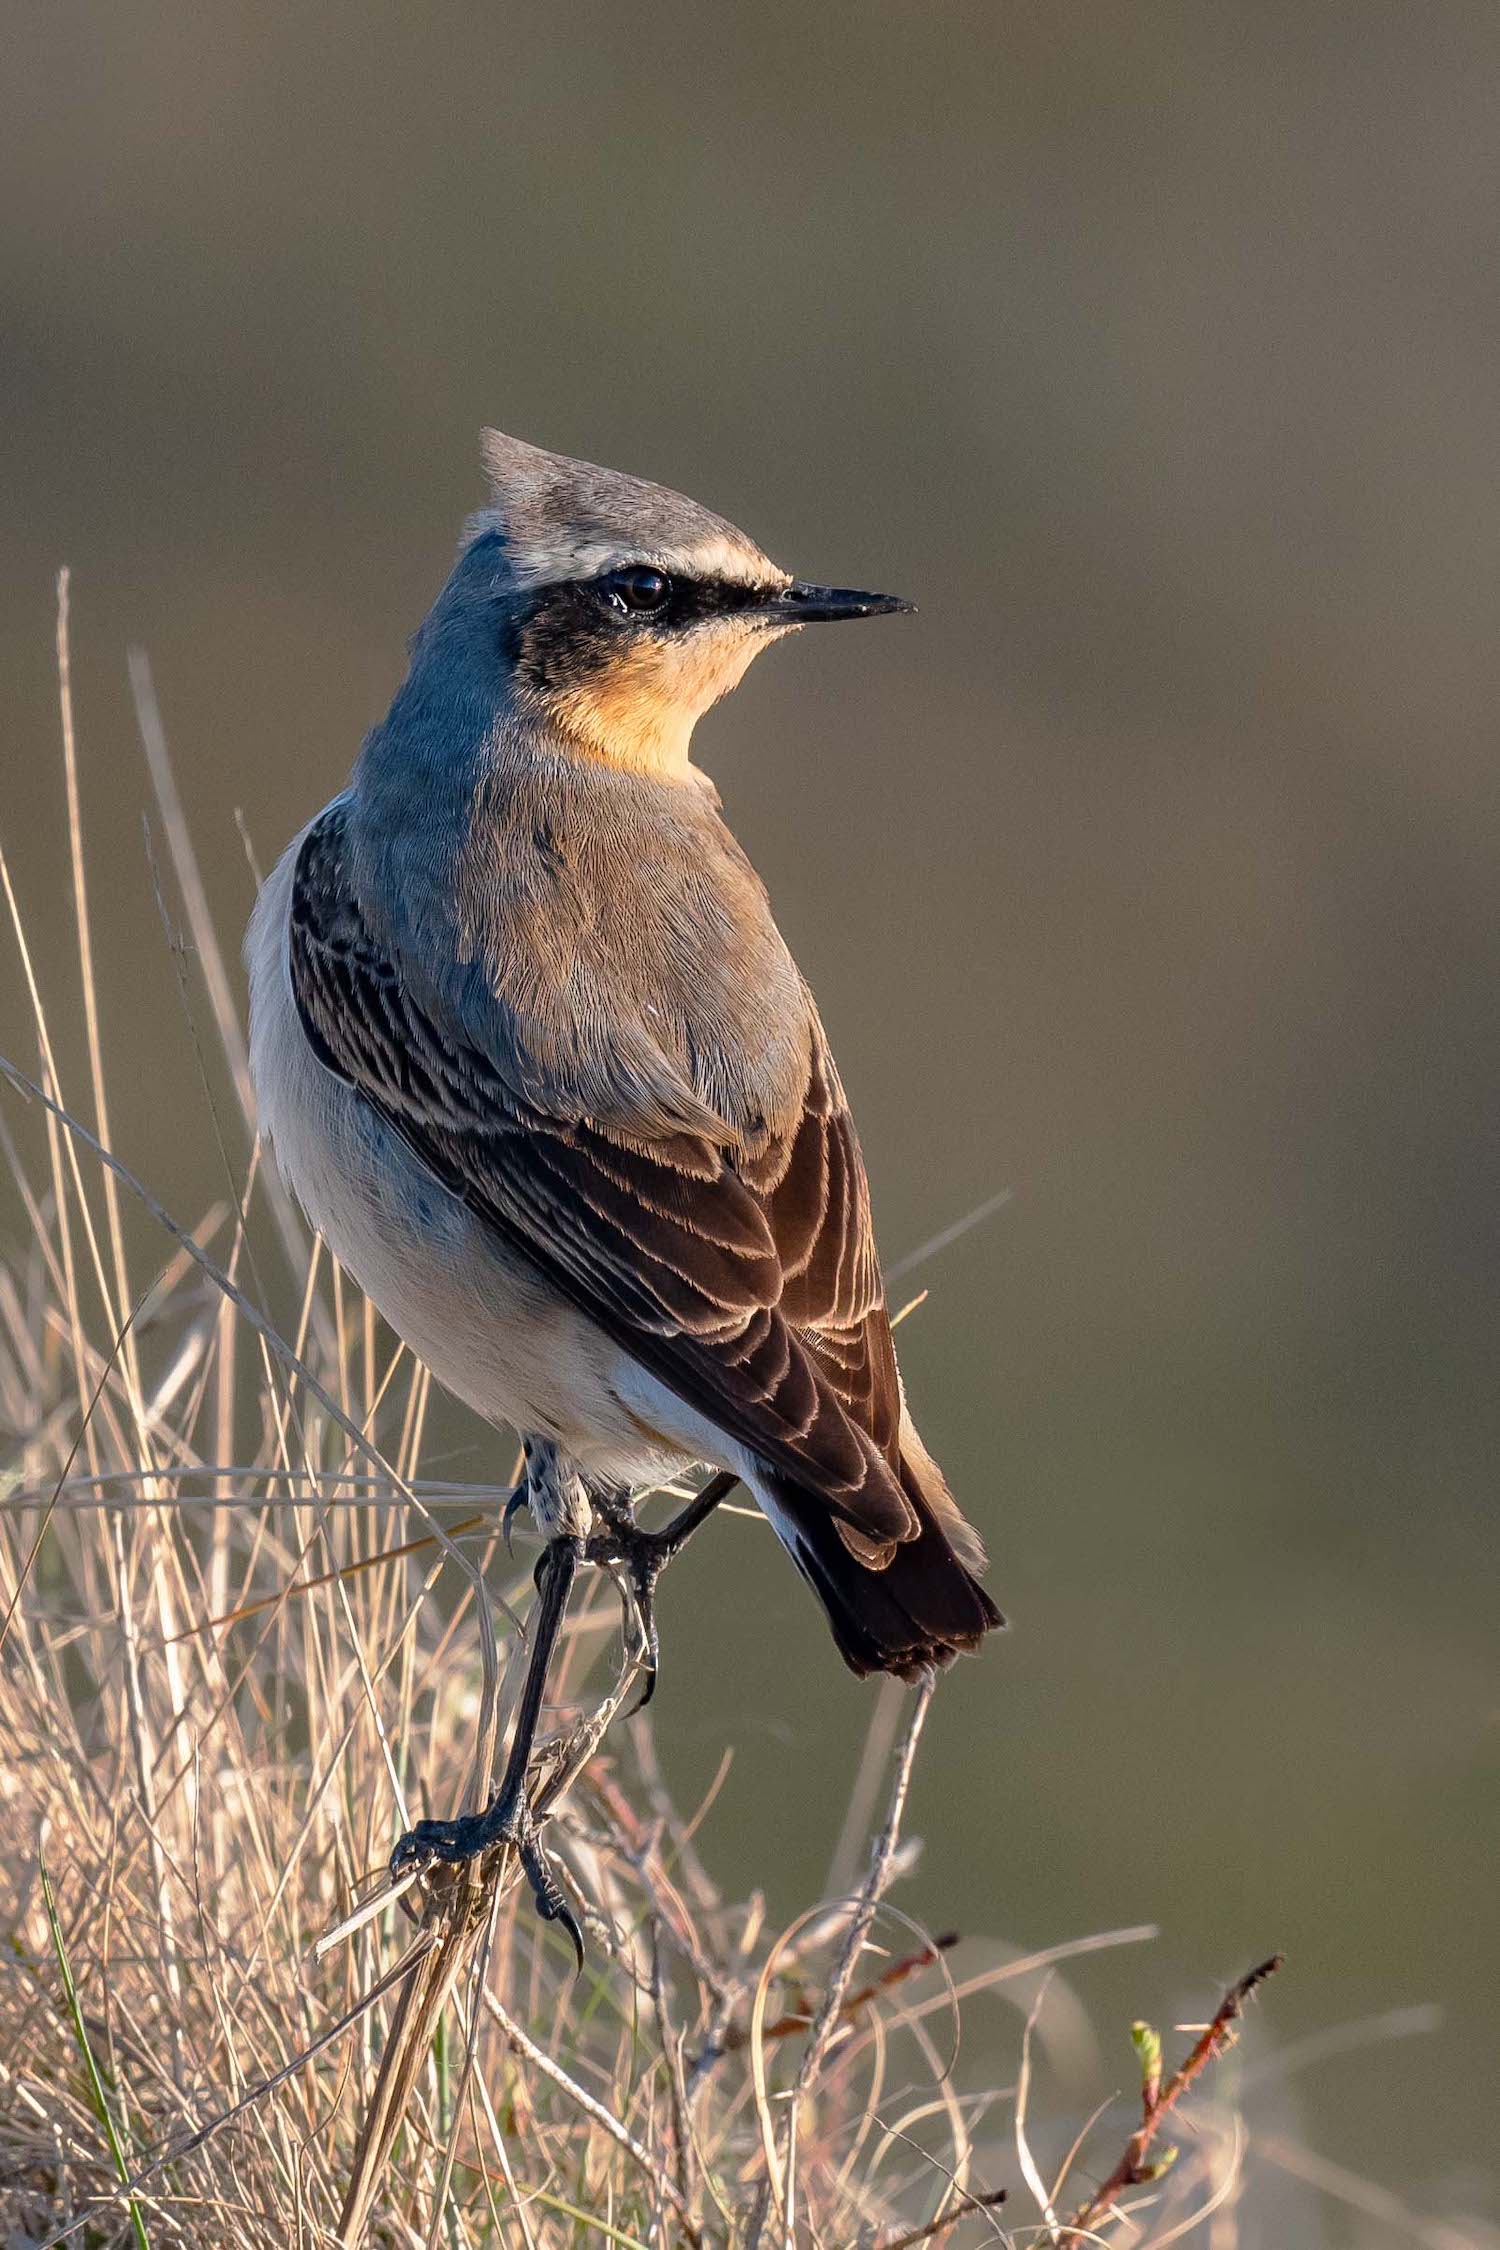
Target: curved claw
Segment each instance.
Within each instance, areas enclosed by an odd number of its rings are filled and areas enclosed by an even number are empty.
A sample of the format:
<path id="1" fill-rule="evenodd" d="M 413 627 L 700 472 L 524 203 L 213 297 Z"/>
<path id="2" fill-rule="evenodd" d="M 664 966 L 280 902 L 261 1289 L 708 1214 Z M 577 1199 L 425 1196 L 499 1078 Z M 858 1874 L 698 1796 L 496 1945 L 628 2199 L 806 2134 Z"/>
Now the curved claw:
<path id="1" fill-rule="evenodd" d="M 531 1889 L 536 1912 L 542 1921 L 558 1923 L 570 1937 L 576 1956 L 576 1974 L 581 1974 L 585 1965 L 585 1944 L 582 1928 L 534 1832 L 524 1834 L 517 1844 L 518 1857 Z"/>
<path id="2" fill-rule="evenodd" d="M 553 1915 L 538 1909 L 540 1918 L 547 1921 L 556 1921 L 566 1932 L 573 1946 L 576 1962 L 575 1977 L 582 1975 L 586 1961 L 586 1950 L 582 1929 L 571 1908 L 564 1902 Z"/>
<path id="3" fill-rule="evenodd" d="M 658 1668 L 654 1657 L 649 1657 L 643 1662 L 641 1687 L 636 1699 L 621 1714 L 621 1718 L 627 1720 L 637 1715 L 651 1703 L 656 1689 L 658 1678 Z"/>
<path id="4" fill-rule="evenodd" d="M 417 1864 L 426 1856 L 416 1830 L 411 1830 L 401 1836 L 392 1850 L 388 1862 L 388 1872 L 393 1882 L 398 1881 L 412 1867 Z"/>
<path id="5" fill-rule="evenodd" d="M 650 1703 L 657 1687 L 660 1651 L 655 1608 L 655 1584 L 661 1565 L 658 1557 L 644 1544 L 650 1535 L 634 1533 L 629 1543 L 607 1545 L 602 1565 L 610 1571 L 620 1597 L 626 1645 L 629 1652 L 632 1619 L 639 1633 L 639 1657 L 642 1673 L 641 1689 L 633 1702 L 619 1714 L 624 1719 L 633 1718 Z"/>
<path id="6" fill-rule="evenodd" d="M 527 1507 L 529 1498 L 529 1487 L 524 1481 L 511 1492 L 504 1509 L 502 1519 L 502 1531 L 508 1554 L 513 1554 L 512 1527 L 516 1515 Z"/>

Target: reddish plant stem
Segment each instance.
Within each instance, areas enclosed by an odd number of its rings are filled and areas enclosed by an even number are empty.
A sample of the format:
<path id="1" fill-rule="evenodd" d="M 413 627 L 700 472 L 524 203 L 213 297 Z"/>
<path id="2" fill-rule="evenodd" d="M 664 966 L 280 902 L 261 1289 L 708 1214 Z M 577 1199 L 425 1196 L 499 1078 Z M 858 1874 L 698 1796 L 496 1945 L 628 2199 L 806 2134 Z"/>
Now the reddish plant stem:
<path id="1" fill-rule="evenodd" d="M 1152 2145 L 1168 2115 L 1202 2073 L 1234 2041 L 1234 2028 L 1250 1995 L 1283 1965 L 1283 1956 L 1277 1953 L 1251 1970 L 1226 1993 L 1212 2019 L 1178 2069 L 1166 2081 L 1143 2088 L 1142 2119 L 1112 2172 L 1077 2210 L 1055 2238 L 1057 2250 L 1081 2250 L 1083 2233 L 1115 2207 L 1120 2196 L 1131 2188 L 1149 2183 L 1157 2174 L 1150 2160 Z"/>
<path id="2" fill-rule="evenodd" d="M 938 2217 L 881 2244 L 878 2250 L 915 2250 L 915 2246 L 932 2241 L 974 2211 L 997 2209 L 1008 2200 L 1008 2190 L 1002 2188 L 982 2193 L 962 2193 L 951 2207 Z"/>
<path id="3" fill-rule="evenodd" d="M 847 1994 L 840 2008 L 840 2021 L 852 2020 L 874 2000 L 919 1970 L 934 1963 L 941 1953 L 958 1943 L 957 1933 L 945 1933 L 920 1949 L 896 1960 L 876 1977 Z M 816 2010 L 811 1998 L 804 1995 L 799 2006 L 766 2025 L 761 2035 L 766 2042 L 782 2039 L 808 2029 Z M 721 2042 L 726 2052 L 748 2045 L 750 2035 L 745 2027 L 732 2023 Z"/>

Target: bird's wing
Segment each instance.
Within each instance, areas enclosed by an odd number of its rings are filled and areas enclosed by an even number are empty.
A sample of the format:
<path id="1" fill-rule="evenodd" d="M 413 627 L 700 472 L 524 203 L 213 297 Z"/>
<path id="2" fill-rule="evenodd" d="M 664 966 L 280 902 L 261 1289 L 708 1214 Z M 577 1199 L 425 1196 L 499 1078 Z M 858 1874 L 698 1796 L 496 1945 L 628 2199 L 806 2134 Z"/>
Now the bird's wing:
<path id="1" fill-rule="evenodd" d="M 472 1006 L 460 1017 L 403 970 L 373 933 L 348 876 L 342 809 L 335 806 L 307 833 L 294 874 L 289 936 L 290 976 L 304 1028 L 322 1063 L 360 1092 L 438 1178 L 636 1360 L 708 1420 L 826 1503 L 863 1544 L 912 1538 L 919 1524 L 899 1479 L 900 1386 L 875 1253 L 863 1159 L 815 1013 L 801 1117 L 784 1137 L 736 1160 L 709 1137 L 681 1130 L 642 1139 L 548 1107 L 516 1082 L 517 1025 L 496 1001 L 493 1038 L 479 1036 Z"/>

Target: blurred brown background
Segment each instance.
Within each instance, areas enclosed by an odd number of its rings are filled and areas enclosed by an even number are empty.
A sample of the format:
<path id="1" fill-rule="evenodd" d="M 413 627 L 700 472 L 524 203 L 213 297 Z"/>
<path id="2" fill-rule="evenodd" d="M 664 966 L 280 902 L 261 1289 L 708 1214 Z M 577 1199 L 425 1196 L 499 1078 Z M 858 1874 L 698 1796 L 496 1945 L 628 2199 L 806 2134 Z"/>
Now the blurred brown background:
<path id="1" fill-rule="evenodd" d="M 1424 2001 L 1448 2012 L 1438 2038 L 1365 2047 L 1298 2074 L 1283 2096 L 1297 2132 L 1425 2211 L 1496 2221 L 1496 1165 L 1500 434 L 1500 15 L 1490 6 L 830 6 L 160 5 L 7 10 L 0 136 L 5 741 L 0 816 L 60 1016 L 73 999 L 51 639 L 54 568 L 71 563 L 83 763 L 120 1148 L 184 1218 L 221 1185 L 208 1113 L 152 893 L 124 648 L 149 647 L 190 815 L 230 933 L 250 904 L 236 807 L 265 859 L 341 781 L 481 491 L 474 438 L 483 421 L 682 486 L 810 576 L 898 587 L 922 614 L 778 652 L 697 739 L 821 999 L 862 1125 L 890 1261 L 1003 1186 L 1009 1206 L 929 1264 L 903 1354 L 925 1431 L 990 1537 L 1010 1638 L 953 1678 L 936 1707 L 915 1801 L 928 1852 L 904 1902 L 930 1919 L 1034 1943 L 1155 1917 L 1164 1940 L 1079 1976 L 1100 2021 L 1201 2011 L 1210 1986 L 1280 1944 L 1292 1966 L 1265 2006 L 1277 2039 Z M 691 1789 L 733 1738 L 738 1760 L 705 1835 L 711 1857 L 790 1911 L 822 1882 L 868 1706 L 769 1539 L 725 1523 L 668 1584 L 661 1731 Z M 457 1413 L 436 1424 L 433 1468 L 493 1475 L 495 1447 Z M 1381 2243 L 1401 2236 L 1331 2205 L 1299 2221 L 1298 2242 Z M 0 1048 L 30 1050 L 9 951 L 0 972 Z"/>

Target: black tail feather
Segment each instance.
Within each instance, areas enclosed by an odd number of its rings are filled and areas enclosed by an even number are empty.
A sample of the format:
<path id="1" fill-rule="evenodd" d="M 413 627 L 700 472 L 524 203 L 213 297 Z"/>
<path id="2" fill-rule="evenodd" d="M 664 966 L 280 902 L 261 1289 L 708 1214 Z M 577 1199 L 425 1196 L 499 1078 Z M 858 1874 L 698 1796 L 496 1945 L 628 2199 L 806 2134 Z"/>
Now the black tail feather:
<path id="1" fill-rule="evenodd" d="M 925 1497 L 904 1474 L 902 1482 L 922 1524 L 917 1538 L 896 1544 L 887 1565 L 875 1569 L 851 1551 L 825 1501 L 778 1477 L 766 1477 L 761 1491 L 773 1524 L 825 1608 L 840 1654 L 857 1675 L 886 1672 L 911 1681 L 949 1664 L 958 1653 L 976 1650 L 985 1633 L 1005 1622 L 978 1579 L 955 1552 Z"/>

